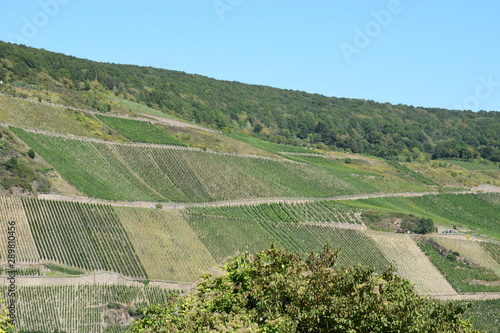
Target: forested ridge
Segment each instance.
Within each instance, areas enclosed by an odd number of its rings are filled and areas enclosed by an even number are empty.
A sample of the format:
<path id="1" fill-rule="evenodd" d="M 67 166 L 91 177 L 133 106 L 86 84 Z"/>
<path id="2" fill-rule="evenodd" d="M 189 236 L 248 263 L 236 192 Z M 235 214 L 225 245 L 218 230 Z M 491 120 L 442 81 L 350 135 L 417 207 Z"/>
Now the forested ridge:
<path id="1" fill-rule="evenodd" d="M 13 92 L 13 86 L 42 90 L 55 91 L 66 96 L 65 102 L 69 105 L 82 106 L 111 112 L 113 98 L 118 97 L 137 102 L 189 121 L 193 121 L 226 132 L 240 132 L 253 135 L 273 142 L 341 149 L 388 158 L 398 156 L 409 160 L 431 158 L 454 158 L 469 159 L 484 158 L 496 162 L 500 162 L 500 112 L 476 112 L 427 108 L 376 102 L 368 100 L 328 97 L 317 94 L 226 81 L 175 71 L 130 65 L 100 63 L 29 47 L 0 42 L 0 80 L 4 82 L 0 87 L 3 92 Z"/>

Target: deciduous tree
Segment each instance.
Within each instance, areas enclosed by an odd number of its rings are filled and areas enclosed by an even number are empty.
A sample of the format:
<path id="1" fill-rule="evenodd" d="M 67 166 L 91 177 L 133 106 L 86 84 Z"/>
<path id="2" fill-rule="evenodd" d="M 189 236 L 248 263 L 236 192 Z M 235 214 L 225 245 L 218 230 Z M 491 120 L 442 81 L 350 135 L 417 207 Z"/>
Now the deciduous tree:
<path id="1" fill-rule="evenodd" d="M 172 302 L 164 307 L 155 306 L 144 310 L 143 317 L 133 324 L 132 332 L 344 332 L 474 332 L 469 322 L 462 320 L 460 316 L 465 310 L 466 306 L 433 300 L 417 295 L 409 282 L 396 275 L 392 268 L 378 275 L 371 269 L 357 266 L 333 268 L 337 255 L 326 246 L 321 253 L 311 253 L 305 260 L 296 254 L 273 248 L 253 255 L 246 253 L 238 255 L 223 266 L 224 272 L 218 276 L 204 275 L 191 293 Z"/>

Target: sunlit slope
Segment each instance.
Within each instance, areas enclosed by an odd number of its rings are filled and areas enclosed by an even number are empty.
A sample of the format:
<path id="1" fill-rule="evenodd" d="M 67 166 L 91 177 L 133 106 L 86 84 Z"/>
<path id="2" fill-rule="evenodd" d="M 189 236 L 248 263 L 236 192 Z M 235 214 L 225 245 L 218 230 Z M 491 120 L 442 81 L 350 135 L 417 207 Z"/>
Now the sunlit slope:
<path id="1" fill-rule="evenodd" d="M 394 212 L 419 216 L 433 219 L 434 224 L 448 227 L 459 226 L 463 228 L 467 228 L 475 235 L 493 237 L 500 241 L 500 217 L 498 213 L 500 210 L 500 193 L 485 193 L 483 194 L 445 194 L 403 198 L 378 198 L 364 199 L 353 201 L 345 201 L 344 204 L 358 209 L 362 209 L 371 211 Z"/>
<path id="2" fill-rule="evenodd" d="M 22 332 L 60 332 L 83 333 L 101 333 L 107 328 L 106 332 L 125 332 L 124 327 L 117 325 L 116 320 L 123 318 L 107 304 L 126 304 L 131 311 L 152 304 L 165 304 L 171 296 L 172 292 L 166 289 L 151 286 L 137 287 L 114 285 L 78 285 L 76 286 L 19 286 L 16 290 L 16 312 L 20 315 L 16 316 L 16 327 Z M 0 291 L 3 295 L 7 294 L 7 287 L 1 286 Z"/>
<path id="3" fill-rule="evenodd" d="M 74 267 L 88 271 L 109 271 L 119 273 L 127 276 L 145 278 L 146 273 L 127 234 L 118 217 L 111 206 L 40 200 L 32 199 L 23 199 L 23 204 L 41 260 L 45 262 L 53 262 Z"/>
<path id="4" fill-rule="evenodd" d="M 367 233 L 388 260 L 395 264 L 396 270 L 403 278 L 407 279 L 414 284 L 415 289 L 418 293 L 429 294 L 454 294 L 456 292 L 448 281 L 444 277 L 432 264 L 420 249 L 408 235 L 400 234 L 394 234 L 382 232 L 371 232 Z"/>
<path id="5" fill-rule="evenodd" d="M 493 271 L 500 277 L 500 265 L 482 244 L 482 242 L 473 241 L 456 239 L 436 236 L 433 239 L 446 248 L 459 253 L 461 255 L 473 261 L 473 262 Z"/>
<path id="6" fill-rule="evenodd" d="M 211 216 L 218 216 L 239 219 L 260 220 L 278 223 L 322 224 L 361 224 L 360 214 L 352 209 L 335 201 L 316 201 L 312 202 L 284 203 L 267 203 L 256 205 L 232 206 L 209 207 L 197 208 L 188 208 L 189 212 L 200 213 Z"/>
<path id="7" fill-rule="evenodd" d="M 376 164 L 374 159 L 365 158 L 365 160 L 347 158 L 347 164 L 345 160 L 334 159 L 330 156 L 310 155 L 303 154 L 299 155 L 287 155 L 288 158 L 298 161 L 321 167 L 336 173 L 341 177 L 344 175 L 352 176 L 360 184 L 364 184 L 365 188 L 373 187 L 381 190 L 386 193 L 397 192 L 422 192 L 431 191 L 431 187 L 427 186 L 426 179 L 418 179 L 402 173 L 396 173 L 398 170 L 391 166 L 384 161 L 377 160 Z M 362 167 L 360 167 L 360 161 L 363 161 Z"/>
<path id="8" fill-rule="evenodd" d="M 183 217 L 176 211 L 167 211 L 156 209 L 146 209 L 117 207 L 115 210 L 121 221 L 147 273 L 149 278 L 172 281 L 195 281 L 200 274 L 218 265 L 215 260 Z"/>
<path id="9" fill-rule="evenodd" d="M 0 263 L 7 264 L 7 257 L 9 229 L 14 231 L 14 233 L 10 235 L 16 246 L 16 259 L 17 263 L 36 263 L 40 258 L 36 244 L 33 238 L 30 225 L 23 206 L 21 198 L 17 197 L 8 197 L 0 196 L 0 218 L 2 222 L 0 226 L 0 231 L 3 236 L 0 239 Z"/>
<path id="10" fill-rule="evenodd" d="M 315 223 L 304 218 L 307 212 L 315 214 L 308 209 L 327 208 L 321 204 L 316 205 L 268 205 L 232 207 L 227 209 L 221 208 L 192 208 L 182 213 L 195 232 L 210 251 L 216 260 L 221 261 L 237 252 L 248 251 L 252 253 L 268 248 L 272 242 L 278 247 L 301 253 L 308 253 L 312 251 L 319 251 L 326 243 L 336 250 L 340 250 L 337 265 L 352 265 L 361 264 L 374 267 L 379 270 L 386 268 L 390 265 L 375 245 L 364 233 L 356 218 L 345 211 L 341 212 L 332 205 L 327 213 L 316 211 L 316 215 L 310 216 L 315 220 L 323 214 L 323 222 L 319 221 Z M 336 223 L 351 224 L 353 229 L 336 228 Z M 350 216 L 350 220 L 346 220 L 346 216 Z M 291 220 L 292 215 L 296 216 Z"/>
<path id="11" fill-rule="evenodd" d="M 377 188 L 367 186 L 349 173 L 342 174 L 317 166 L 301 163 L 288 162 L 272 159 L 208 152 L 197 150 L 141 145 L 125 145 L 69 139 L 14 129 L 17 135 L 60 172 L 66 180 L 88 196 L 113 200 L 147 201 L 198 202 L 259 198 L 292 197 L 328 197 L 358 193 L 377 192 Z"/>
<path id="12" fill-rule="evenodd" d="M 23 99 L 15 98 L 0 94 L 0 121 L 13 125 L 29 128 L 72 135 L 83 136 L 98 138 L 107 138 L 122 139 L 124 138 L 116 135 L 109 135 L 107 127 L 100 121 L 91 114 L 60 106 Z"/>

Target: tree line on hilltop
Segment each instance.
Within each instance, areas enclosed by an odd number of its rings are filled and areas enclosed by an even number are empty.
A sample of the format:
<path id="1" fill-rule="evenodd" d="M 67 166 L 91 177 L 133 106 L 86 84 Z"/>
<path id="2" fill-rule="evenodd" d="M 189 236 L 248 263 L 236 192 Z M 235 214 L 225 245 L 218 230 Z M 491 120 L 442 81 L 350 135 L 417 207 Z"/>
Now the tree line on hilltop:
<path id="1" fill-rule="evenodd" d="M 18 86 L 43 90 L 55 90 L 67 96 L 67 103 L 107 111 L 112 109 L 112 95 L 139 103 L 175 116 L 223 131 L 249 134 L 273 142 L 344 150 L 387 158 L 397 157 L 401 160 L 427 160 L 431 158 L 484 159 L 500 163 L 500 112 L 478 112 L 396 105 L 368 100 L 328 97 L 317 94 L 219 80 L 183 72 L 128 65 L 100 63 L 38 49 L 0 42 L 0 80 L 4 82 L 0 89 L 7 91 L 9 87 Z"/>

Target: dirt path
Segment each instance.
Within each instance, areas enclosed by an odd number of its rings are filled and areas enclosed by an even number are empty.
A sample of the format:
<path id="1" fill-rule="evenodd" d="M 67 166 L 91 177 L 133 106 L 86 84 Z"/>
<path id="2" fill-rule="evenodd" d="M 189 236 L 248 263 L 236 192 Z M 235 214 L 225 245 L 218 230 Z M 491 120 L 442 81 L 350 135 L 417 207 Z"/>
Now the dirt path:
<path id="1" fill-rule="evenodd" d="M 206 151 L 204 149 L 182 146 L 158 144 L 131 142 L 123 142 L 109 141 L 101 139 L 56 133 L 45 130 L 35 129 L 14 125 L 1 121 L 0 120 L 0 125 L 7 127 L 12 126 L 23 129 L 24 131 L 62 138 L 82 141 L 94 143 L 99 143 L 111 145 L 115 145 L 136 147 L 157 148 L 166 148 L 174 150 L 195 151 L 202 152 Z M 242 154 L 228 152 L 214 151 L 208 151 L 209 153 L 221 155 L 243 157 L 277 161 L 286 163 L 297 164 L 306 164 L 304 163 L 295 161 L 279 157 L 273 157 L 240 153 Z"/>
<path id="2" fill-rule="evenodd" d="M 91 198 L 82 196 L 72 196 L 56 194 L 46 194 L 38 193 L 38 199 L 63 201 L 70 202 L 89 203 L 107 205 L 123 207 L 151 208 L 155 208 L 157 203 L 153 202 L 117 202 L 98 199 Z M 165 206 L 172 209 L 176 206 L 179 208 L 185 208 L 181 205 L 167 204 L 163 204 L 165 208 Z"/>
<path id="3" fill-rule="evenodd" d="M 367 230 L 367 226 L 365 224 L 353 223 L 329 223 L 325 222 L 327 223 L 302 223 L 299 225 L 307 225 L 325 227 L 356 230 L 363 230 L 361 231 Z"/>
<path id="4" fill-rule="evenodd" d="M 377 198 L 400 197 L 419 197 L 429 195 L 437 195 L 441 193 L 437 192 L 404 192 L 402 193 L 376 193 L 349 195 L 341 196 L 318 198 L 267 198 L 255 199 L 237 200 L 218 202 L 196 203 L 160 203 L 164 209 L 183 209 L 187 207 L 215 207 L 230 206 L 255 205 L 269 203 L 285 203 L 289 204 L 315 202 L 318 201 L 331 201 L 354 200 Z M 116 206 L 127 207 L 152 208 L 156 208 L 157 202 L 116 202 L 80 196 L 73 196 L 54 194 L 39 194 L 37 198 L 48 200 L 53 200 L 88 203 L 93 203 Z M 500 187 L 492 186 L 481 186 L 464 191 L 448 192 L 452 194 L 491 193 L 500 193 Z"/>
<path id="5" fill-rule="evenodd" d="M 456 301 L 463 300 L 467 301 L 470 300 L 485 300 L 500 299 L 500 292 L 494 292 L 490 293 L 469 293 L 465 294 L 449 295 L 426 295 L 428 296 L 435 299 L 444 300 L 452 300 Z"/>
<path id="6" fill-rule="evenodd" d="M 145 284 L 141 281 L 128 278 L 116 273 L 104 272 L 71 277 L 49 277 L 45 276 L 41 277 L 16 277 L 16 285 L 21 287 L 30 286 L 42 286 L 81 285 L 91 285 L 95 284 L 104 285 L 123 285 L 141 287 Z M 485 300 L 500 299 L 500 292 L 486 293 L 448 294 L 430 294 L 424 295 L 434 299 L 445 300 Z M 194 283 L 184 282 L 149 281 L 148 286 L 156 286 L 164 289 L 186 291 L 190 290 L 194 287 Z M 6 276 L 0 276 L 1 285 L 7 285 L 8 283 Z"/>
<path id="7" fill-rule="evenodd" d="M 145 285 L 142 280 L 136 280 L 128 278 L 116 273 L 106 272 L 96 272 L 98 273 L 78 276 L 67 276 L 55 277 L 51 276 L 29 277 L 16 276 L 16 286 L 50 286 L 73 285 L 90 285 L 94 284 L 105 285 L 123 285 L 141 287 Z M 178 290 L 188 290 L 192 288 L 194 284 L 187 282 L 171 282 L 155 280 L 149 281 L 148 285 L 152 286 L 156 286 L 167 289 Z M 0 276 L 1 285 L 8 285 L 9 283 L 6 276 Z"/>

